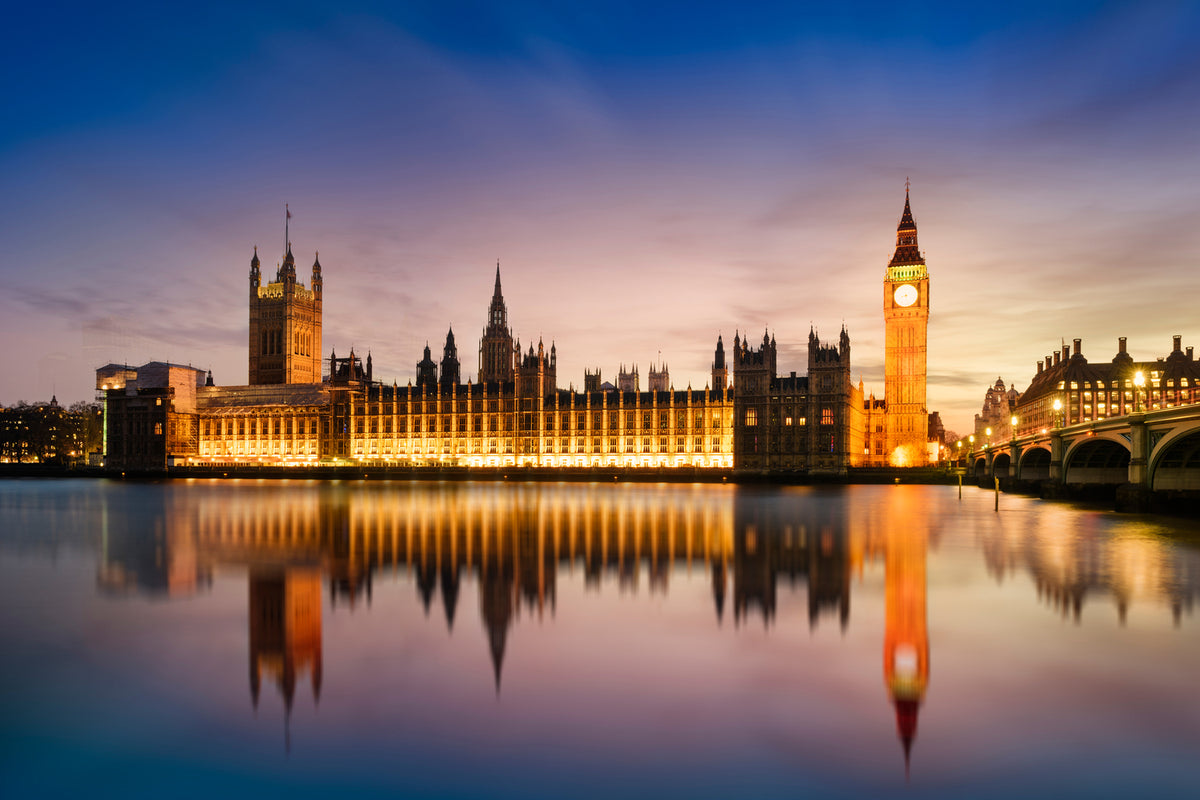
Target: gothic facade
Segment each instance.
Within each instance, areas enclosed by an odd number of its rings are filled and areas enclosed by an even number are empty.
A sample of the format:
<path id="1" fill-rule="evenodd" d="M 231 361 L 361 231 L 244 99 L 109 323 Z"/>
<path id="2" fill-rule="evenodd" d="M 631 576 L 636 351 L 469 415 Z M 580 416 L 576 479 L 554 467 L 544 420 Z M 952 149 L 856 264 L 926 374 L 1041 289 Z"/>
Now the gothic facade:
<path id="1" fill-rule="evenodd" d="M 863 424 L 861 389 L 852 384 L 850 376 L 850 338 L 843 326 L 837 345 L 823 345 L 814 330 L 810 329 L 808 348 L 808 375 L 777 375 L 777 343 L 766 331 L 757 349 L 735 334 L 733 350 L 734 440 L 734 463 L 746 473 L 803 472 L 810 474 L 844 474 L 847 467 L 862 464 Z M 724 355 L 719 348 L 713 365 Z"/>
<path id="2" fill-rule="evenodd" d="M 256 247 L 250 263 L 249 288 L 249 347 L 248 384 L 255 385 L 319 383 L 322 378 L 322 299 L 323 283 L 319 254 L 313 261 L 310 289 L 298 280 L 290 244 L 273 282 L 264 285 Z"/>
<path id="3" fill-rule="evenodd" d="M 522 351 L 510 328 L 498 268 L 480 344 L 478 380 L 464 382 L 453 330 L 448 331 L 439 364 L 427 343 L 413 382 L 388 384 L 374 378 L 371 358 L 329 356 L 326 376 L 320 360 L 322 279 L 320 262 L 314 261 L 311 290 L 298 283 L 290 246 L 273 282 L 263 286 L 257 251 L 250 265 L 250 379 L 247 386 L 216 386 L 199 371 L 155 364 L 103 377 L 106 412 L 113 421 L 106 444 L 111 469 L 160 469 L 182 465 L 263 466 L 357 465 L 361 466 L 584 467 L 730 469 L 749 474 L 841 474 L 864 460 L 863 393 L 850 382 L 850 339 L 843 327 L 837 344 L 825 344 L 810 330 L 807 375 L 778 376 L 775 338 L 766 335 L 758 348 L 734 336 L 731 379 L 723 340 L 718 336 L 712 363 L 712 385 L 703 389 L 674 389 L 665 363 L 650 368 L 648 391 L 639 389 L 637 368 L 620 368 L 616 386 L 601 383 L 599 370 L 585 374 L 584 391 L 558 388 L 556 345 L 539 342 Z"/>

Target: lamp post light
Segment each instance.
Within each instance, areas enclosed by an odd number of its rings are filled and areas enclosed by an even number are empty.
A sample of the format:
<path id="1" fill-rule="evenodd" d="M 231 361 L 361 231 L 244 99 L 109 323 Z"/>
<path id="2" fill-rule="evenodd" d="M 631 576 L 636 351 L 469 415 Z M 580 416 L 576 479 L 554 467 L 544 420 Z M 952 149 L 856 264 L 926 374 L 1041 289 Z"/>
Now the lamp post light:
<path id="1" fill-rule="evenodd" d="M 1135 373 L 1134 379 L 1135 391 L 1135 413 L 1143 411 L 1141 396 L 1142 392 L 1145 385 L 1146 381 L 1144 372 L 1140 370 Z"/>
<path id="2" fill-rule="evenodd" d="M 985 433 L 987 437 L 988 441 L 986 446 L 990 446 L 992 434 L 993 432 L 991 426 L 985 428 Z"/>
<path id="3" fill-rule="evenodd" d="M 1061 427 L 1061 413 L 1063 406 L 1061 399 L 1056 397 L 1053 402 L 1053 407 L 1055 414 L 1055 427 Z"/>
<path id="4" fill-rule="evenodd" d="M 1011 435 L 1014 440 L 1017 438 L 1017 434 L 1018 418 L 1016 415 L 1013 415 L 1010 420 L 1011 424 Z"/>

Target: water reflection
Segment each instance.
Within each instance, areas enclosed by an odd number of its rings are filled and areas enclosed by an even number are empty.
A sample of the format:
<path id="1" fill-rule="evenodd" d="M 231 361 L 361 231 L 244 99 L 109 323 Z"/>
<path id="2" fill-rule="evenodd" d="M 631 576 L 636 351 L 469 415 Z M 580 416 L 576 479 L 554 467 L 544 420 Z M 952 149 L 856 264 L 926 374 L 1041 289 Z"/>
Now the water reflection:
<path id="1" fill-rule="evenodd" d="M 320 572 L 314 568 L 293 567 L 282 569 L 256 568 L 249 574 L 249 642 L 251 698 L 257 710 L 263 673 L 275 683 L 283 696 L 286 715 L 290 718 L 297 682 L 307 673 L 310 677 L 314 703 L 319 702 L 322 676 L 322 621 Z"/>
<path id="2" fill-rule="evenodd" d="M 330 606 L 371 604 L 373 576 L 385 571 L 409 571 L 426 617 L 439 602 L 446 629 L 453 631 L 463 584 L 474 584 L 496 691 L 500 693 L 508 636 L 523 612 L 539 619 L 556 614 L 559 574 L 581 571 L 584 584 L 596 592 L 606 583 L 622 593 L 667 594 L 674 569 L 704 569 L 710 574 L 715 625 L 721 625 L 730 594 L 735 627 L 757 619 L 768 628 L 774 625 L 779 590 L 806 591 L 809 628 L 831 617 L 844 632 L 851 621 L 851 587 L 868 563 L 883 563 L 885 614 L 882 671 L 905 760 L 909 760 L 930 677 L 926 562 L 951 514 L 930 514 L 928 493 L 907 486 L 879 491 L 869 503 L 855 503 L 846 491 L 753 491 L 716 488 L 507 485 L 366 485 L 354 487 L 320 484 L 303 487 L 169 487 L 155 490 L 137 512 L 105 504 L 98 582 L 103 592 L 139 592 L 176 597 L 205 590 L 219 566 L 244 566 L 249 577 L 250 689 L 256 708 L 264 678 L 278 687 L 290 715 L 297 684 L 307 676 L 316 702 L 322 677 L 321 581 L 327 581 Z M 1038 514 L 1019 515 L 979 529 L 978 538 L 989 573 L 999 581 L 1027 570 L 1039 596 L 1078 621 L 1088 595 L 1109 594 L 1123 620 L 1132 602 L 1167 605 L 1177 622 L 1196 594 L 1196 557 L 1135 529 L 1114 537 L 1097 525 L 1063 527 L 1065 509 L 1045 505 Z"/>
<path id="3" fill-rule="evenodd" d="M 358 704 L 400 694 L 409 705 L 377 715 L 388 726 L 414 712 L 427 722 L 475 714 L 483 741 L 507 740 L 516 703 L 554 732 L 559 708 L 589 706 L 592 719 L 656 724 L 662 714 L 638 715 L 657 695 L 667 698 L 656 712 L 687 707 L 715 731 L 726 720 L 751 729 L 765 719 L 796 738 L 788 751 L 823 754 L 865 747 L 856 765 L 884 763 L 893 779 L 916 753 L 922 777 L 953 775 L 964 740 L 1004 748 L 1028 733 L 1016 718 L 1033 713 L 1065 742 L 1088 734 L 1069 725 L 1098 698 L 1123 698 L 1129 714 L 1171 716 L 1173 703 L 1150 695 L 1144 686 L 1172 680 L 1198 651 L 1172 631 L 1192 612 L 1200 571 L 1197 549 L 1163 535 L 1168 523 L 1012 498 L 999 514 L 934 486 L 764 490 L 685 486 L 206 482 L 158 484 L 36 485 L 33 491 L 0 486 L 0 567 L 31 557 L 85 551 L 83 587 L 93 572 L 105 612 L 111 629 L 157 620 L 159 632 L 195 623 L 201 638 L 236 623 L 234 642 L 210 660 L 214 689 L 230 689 L 228 718 L 260 720 L 264 701 L 305 732 L 325 689 L 320 726 L 349 736 L 377 716 Z M 610 740 L 608 752 L 682 748 L 690 732 L 665 725 L 622 751 Z M 1121 672 L 1133 641 L 1160 672 Z M 1196 741 L 1186 719 L 1175 726 L 1178 741 Z M 1012 709 L 1013 720 L 978 729 L 979 717 L 1003 718 Z M 571 741 L 585 751 L 594 743 L 582 734 Z M 606 652 L 631 643 L 647 652 Z M 580 647 L 582 655 L 563 659 L 563 647 Z M 404 660 L 402 677 L 383 658 Z M 200 596 L 205 602 L 163 603 Z"/>

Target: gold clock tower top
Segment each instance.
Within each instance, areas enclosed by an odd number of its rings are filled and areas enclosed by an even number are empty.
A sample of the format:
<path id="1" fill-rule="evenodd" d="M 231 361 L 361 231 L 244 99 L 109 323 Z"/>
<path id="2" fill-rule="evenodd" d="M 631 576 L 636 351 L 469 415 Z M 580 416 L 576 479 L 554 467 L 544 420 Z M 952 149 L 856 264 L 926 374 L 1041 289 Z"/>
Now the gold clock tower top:
<path id="1" fill-rule="evenodd" d="M 906 196 L 902 216 L 897 228 L 896 248 L 892 258 L 887 267 L 887 280 L 894 281 L 920 280 L 928 277 L 925 260 L 919 249 L 917 230 L 910 206 L 909 193 L 906 187 Z"/>

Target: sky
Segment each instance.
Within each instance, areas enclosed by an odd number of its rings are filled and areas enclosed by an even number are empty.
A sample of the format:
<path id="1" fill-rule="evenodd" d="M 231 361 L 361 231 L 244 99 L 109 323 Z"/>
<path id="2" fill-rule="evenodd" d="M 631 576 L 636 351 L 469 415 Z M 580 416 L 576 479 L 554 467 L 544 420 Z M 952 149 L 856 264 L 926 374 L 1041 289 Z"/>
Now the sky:
<path id="1" fill-rule="evenodd" d="M 91 399 L 100 365 L 165 360 L 210 368 L 218 385 L 247 381 L 248 263 L 256 244 L 269 276 L 283 255 L 285 202 L 293 212 L 290 234 L 303 283 L 318 250 L 325 280 L 323 350 L 372 354 L 376 378 L 408 383 L 427 340 L 436 356 L 453 326 L 466 379 L 478 371 L 477 349 L 499 259 L 511 327 L 522 343 L 557 344 L 559 386 L 581 386 L 586 368 L 613 380 L 620 365 L 667 363 L 675 388 L 706 385 L 717 337 L 776 335 L 779 372 L 805 372 L 808 328 L 833 341 L 844 323 L 851 337 L 853 377 L 883 395 L 883 278 L 910 179 L 912 207 L 931 277 L 928 406 L 964 434 L 996 377 L 1025 389 L 1037 360 L 1079 337 L 1089 360 L 1111 360 L 1123 335 L 1137 360 L 1164 356 L 1175 333 L 1200 344 L 1196 277 L 1200 243 L 1200 4 L 1187 2 L 838 3 L 440 2 L 24 4 L 7 9 L 9 36 L 0 61 L 0 402 Z"/>

